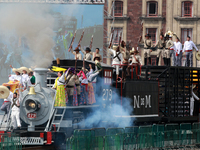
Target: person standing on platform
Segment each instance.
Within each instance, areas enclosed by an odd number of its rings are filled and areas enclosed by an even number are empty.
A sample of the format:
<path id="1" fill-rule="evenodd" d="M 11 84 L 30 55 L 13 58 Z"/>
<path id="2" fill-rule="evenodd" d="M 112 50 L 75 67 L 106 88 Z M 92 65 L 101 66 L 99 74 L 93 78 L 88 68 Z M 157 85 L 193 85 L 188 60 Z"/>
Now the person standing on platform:
<path id="1" fill-rule="evenodd" d="M 72 106 L 73 104 L 73 99 L 74 89 L 76 77 L 74 74 L 74 72 L 71 68 L 69 71 L 69 73 L 66 79 L 66 88 L 68 96 L 68 106 Z"/>
<path id="2" fill-rule="evenodd" d="M 169 39 L 169 35 L 167 33 L 166 38 L 165 44 L 166 43 L 165 45 L 165 49 L 163 57 L 166 59 L 166 64 L 164 65 L 169 66 L 170 66 L 170 48 L 174 46 L 174 42 L 173 41 Z"/>
<path id="3" fill-rule="evenodd" d="M 126 79 L 126 75 L 128 64 L 129 59 L 130 55 L 129 51 L 126 49 L 126 44 L 123 40 L 121 43 L 121 47 L 119 47 L 120 51 L 122 54 L 123 59 L 122 64 L 123 64 L 122 71 L 122 80 L 125 81 Z"/>
<path id="4" fill-rule="evenodd" d="M 181 44 L 179 39 L 177 36 L 176 40 L 175 44 L 174 42 L 176 48 L 175 55 L 175 66 L 181 66 L 182 62 L 182 44 Z"/>
<path id="5" fill-rule="evenodd" d="M 157 54 L 156 65 L 158 66 L 159 61 L 159 57 L 160 59 L 162 55 L 163 56 L 163 52 L 165 47 L 164 35 L 162 33 L 160 36 L 160 39 L 159 39 L 154 47 L 157 47 Z M 166 61 L 164 57 L 163 58 L 164 62 Z"/>
<path id="6" fill-rule="evenodd" d="M 151 48 L 153 45 L 153 44 L 150 34 L 146 34 L 145 37 L 144 41 L 143 39 L 142 41 L 142 37 L 140 37 L 140 41 L 139 42 L 144 44 L 144 54 L 143 52 L 144 56 L 144 65 L 147 65 L 147 57 L 149 61 L 150 66 L 151 64 L 151 52 L 152 52 Z"/>
<path id="7" fill-rule="evenodd" d="M 139 51 L 135 50 L 134 48 L 134 46 L 130 52 L 130 53 L 134 55 L 131 55 L 131 64 L 130 64 L 131 66 L 132 64 L 135 69 L 136 77 L 138 77 L 140 71 L 140 67 L 142 64 L 141 56 L 139 55 Z"/>
<path id="8" fill-rule="evenodd" d="M 23 71 L 22 80 L 22 84 L 24 89 L 26 89 L 28 81 L 29 81 L 29 78 L 28 73 L 31 71 L 29 69 L 25 67 L 21 67 L 20 69 L 22 73 Z"/>
<path id="9" fill-rule="evenodd" d="M 11 115 L 11 119 L 13 126 L 14 129 L 18 129 L 16 128 L 20 129 L 21 128 L 20 115 L 20 99 L 17 93 L 14 93 L 13 96 L 13 98 L 11 102 L 11 107 L 12 111 Z"/>
<path id="10" fill-rule="evenodd" d="M 35 84 L 35 76 L 33 75 L 33 71 L 30 67 L 29 70 L 30 72 L 28 74 L 29 78 L 28 82 L 28 86 L 36 85 Z"/>
<path id="11" fill-rule="evenodd" d="M 195 48 L 198 53 L 198 48 L 196 46 L 193 42 L 193 41 L 190 40 L 190 36 L 187 36 L 187 41 L 185 41 L 183 49 L 183 53 L 184 51 L 186 55 L 186 66 L 189 67 L 193 67 L 193 48 Z"/>
<path id="12" fill-rule="evenodd" d="M 116 69 L 116 79 L 120 78 L 119 77 L 119 69 L 121 64 L 122 58 L 123 60 L 122 54 L 119 49 L 118 46 L 114 46 L 113 44 L 113 49 L 109 49 L 109 51 L 113 54 L 113 58 L 112 63 L 113 67 L 117 68 Z"/>
<path id="13" fill-rule="evenodd" d="M 171 65 L 172 63 L 172 66 L 175 66 L 175 62 L 176 60 L 175 55 L 176 51 L 175 42 L 172 41 L 172 37 L 170 34 L 169 38 L 170 42 L 173 42 L 174 43 L 172 47 L 170 47 L 170 57 L 172 61 L 173 62 L 169 64 Z"/>
<path id="14" fill-rule="evenodd" d="M 78 46 L 73 52 L 73 49 L 71 49 L 71 52 L 74 56 L 75 54 L 75 59 L 78 60 L 82 60 L 82 56 L 80 52 L 79 53 L 80 50 Z"/>
<path id="15" fill-rule="evenodd" d="M 96 61 L 94 60 L 96 56 L 96 55 L 100 57 L 100 62 L 102 62 L 102 57 L 99 52 L 100 52 L 99 48 L 96 48 L 96 52 L 93 52 L 93 61 Z"/>
<path id="16" fill-rule="evenodd" d="M 10 90 L 10 86 L 7 86 L 7 89 L 8 87 L 10 94 L 9 92 L 9 96 L 5 99 L 4 98 L 4 103 L 2 105 L 0 109 L 3 111 L 5 111 L 5 114 L 7 114 L 7 118 L 6 122 L 8 120 L 8 116 L 10 109 L 11 102 L 13 98 L 13 94 Z"/>
<path id="17" fill-rule="evenodd" d="M 63 71 L 58 72 L 58 78 L 56 79 L 54 84 L 52 88 L 55 89 L 56 89 L 56 97 L 54 106 L 57 107 L 65 107 L 66 105 L 66 99 L 67 99 L 66 95 L 67 95 L 65 91 L 65 85 L 64 87 L 65 81 L 65 79 L 68 74 L 68 73 L 70 69 L 71 68 L 69 68 L 66 73 L 61 72 Z"/>
<path id="18" fill-rule="evenodd" d="M 91 49 L 88 47 L 86 47 L 85 52 L 80 46 L 81 51 L 84 55 L 84 60 L 88 60 L 91 61 L 92 60 L 92 56 Z"/>

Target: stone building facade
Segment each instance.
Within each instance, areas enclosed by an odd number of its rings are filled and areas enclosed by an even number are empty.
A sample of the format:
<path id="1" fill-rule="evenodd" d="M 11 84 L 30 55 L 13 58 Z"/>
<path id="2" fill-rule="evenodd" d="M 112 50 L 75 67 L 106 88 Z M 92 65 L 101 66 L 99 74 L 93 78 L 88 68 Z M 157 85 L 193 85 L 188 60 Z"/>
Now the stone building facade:
<path id="1" fill-rule="evenodd" d="M 105 4 L 107 10 L 111 12 L 113 1 L 115 3 L 114 13 L 110 13 L 110 16 L 104 14 L 105 18 L 104 28 L 108 31 L 103 33 L 107 35 L 107 39 L 103 41 L 105 48 L 109 42 L 109 37 L 111 26 L 115 27 L 113 28 L 117 32 L 123 32 L 123 40 L 132 42 L 131 45 L 133 47 L 139 47 L 139 51 L 143 59 L 143 45 L 139 44 L 138 41 L 140 36 L 144 37 L 146 33 L 150 34 L 154 43 L 158 40 L 161 30 L 164 33 L 169 30 L 175 32 L 180 39 L 183 45 L 187 35 L 190 35 L 194 43 L 200 48 L 200 35 L 197 33 L 200 32 L 200 9 L 198 9 L 200 6 L 200 1 L 196 0 L 116 0 L 114 1 L 108 0 Z M 156 57 L 156 50 L 151 53 L 152 57 L 152 65 L 155 65 Z M 200 66 L 197 61 L 195 56 L 196 52 L 194 49 L 193 62 L 194 66 Z M 107 63 L 110 64 L 109 52 L 106 55 L 104 50 L 104 55 L 107 56 Z M 163 64 L 162 59 L 160 59 L 159 65 Z M 143 30 L 141 30 L 141 24 L 143 24 Z M 114 19 L 114 24 L 112 25 L 113 17 Z M 183 64 L 185 58 L 183 56 Z"/>

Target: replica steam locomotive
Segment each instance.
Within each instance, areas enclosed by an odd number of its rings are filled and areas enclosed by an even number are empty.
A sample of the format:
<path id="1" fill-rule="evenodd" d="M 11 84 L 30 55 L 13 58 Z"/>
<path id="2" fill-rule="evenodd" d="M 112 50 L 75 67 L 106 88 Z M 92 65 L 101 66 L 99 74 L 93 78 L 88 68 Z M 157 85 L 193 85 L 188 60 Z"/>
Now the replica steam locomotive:
<path id="1" fill-rule="evenodd" d="M 140 79 L 137 79 L 133 69 L 131 69 L 131 77 L 124 82 L 118 82 L 115 77 L 114 68 L 108 65 L 102 63 L 102 70 L 99 75 L 97 82 L 99 89 L 96 94 L 100 97 L 95 105 L 74 106 L 66 107 L 54 108 L 54 100 L 56 91 L 50 88 L 55 81 L 56 75 L 44 68 L 37 68 L 34 70 L 36 74 L 36 85 L 32 88 L 25 90 L 22 94 L 22 98 L 23 98 L 20 111 L 20 116 L 23 123 L 22 130 L 17 131 L 24 140 L 24 145 L 35 145 L 52 144 L 52 140 L 56 144 L 61 145 L 65 143 L 65 139 L 71 136 L 74 129 L 85 128 L 84 121 L 88 114 L 92 113 L 94 109 L 102 107 L 103 108 L 110 106 L 115 103 L 119 103 L 122 107 L 126 107 L 122 97 L 128 97 L 133 110 L 128 116 L 117 116 L 117 119 L 132 118 L 137 118 L 133 120 L 135 124 L 147 124 L 163 122 L 198 122 L 198 116 L 190 116 L 190 101 L 192 84 L 196 84 L 199 88 L 200 80 L 200 69 L 198 68 L 177 67 L 157 66 L 142 66 L 141 71 Z M 75 63 L 75 60 L 60 60 L 60 67 L 65 68 L 73 67 Z M 77 60 L 76 65 L 77 69 L 81 69 L 83 65 L 83 61 Z M 85 66 L 92 64 L 93 69 L 95 66 L 94 62 L 89 61 L 85 61 Z M 119 100 L 113 99 L 113 94 L 118 94 L 120 98 Z M 52 66 L 57 66 L 56 60 L 52 62 Z"/>

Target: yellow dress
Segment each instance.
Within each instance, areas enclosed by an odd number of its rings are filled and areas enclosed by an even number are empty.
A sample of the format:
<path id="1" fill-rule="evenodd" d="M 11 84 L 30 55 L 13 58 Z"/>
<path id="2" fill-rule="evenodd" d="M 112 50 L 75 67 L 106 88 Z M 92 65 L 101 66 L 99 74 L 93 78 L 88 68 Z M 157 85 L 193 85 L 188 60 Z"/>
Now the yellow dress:
<path id="1" fill-rule="evenodd" d="M 66 96 L 65 89 L 64 85 L 57 85 L 57 80 L 58 82 L 59 76 L 55 81 L 56 95 L 55 103 L 54 106 L 57 107 L 65 107 L 66 105 Z"/>

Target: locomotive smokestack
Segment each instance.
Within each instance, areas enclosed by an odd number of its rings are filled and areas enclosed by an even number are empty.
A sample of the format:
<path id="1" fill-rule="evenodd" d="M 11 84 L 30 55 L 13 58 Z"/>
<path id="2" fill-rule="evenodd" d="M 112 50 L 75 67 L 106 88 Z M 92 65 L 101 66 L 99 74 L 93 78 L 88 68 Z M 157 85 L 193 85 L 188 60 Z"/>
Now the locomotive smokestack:
<path id="1" fill-rule="evenodd" d="M 40 83 L 41 87 L 47 87 L 47 75 L 48 69 L 44 68 L 35 68 L 34 70 L 35 72 L 36 82 L 37 83 L 35 84 Z"/>

